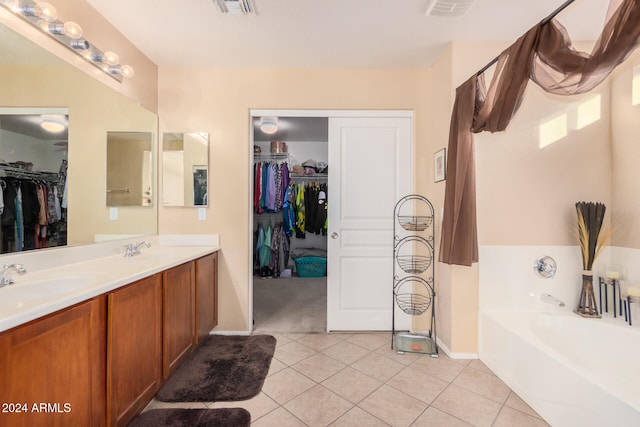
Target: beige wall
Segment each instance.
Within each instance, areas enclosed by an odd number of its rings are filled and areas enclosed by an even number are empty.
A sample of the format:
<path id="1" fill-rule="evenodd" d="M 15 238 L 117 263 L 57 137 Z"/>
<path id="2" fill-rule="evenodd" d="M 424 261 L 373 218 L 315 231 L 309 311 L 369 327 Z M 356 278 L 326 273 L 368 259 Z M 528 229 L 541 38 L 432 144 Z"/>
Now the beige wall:
<path id="1" fill-rule="evenodd" d="M 423 192 L 426 187 L 422 182 L 432 171 L 432 149 L 427 130 L 430 114 L 430 71 L 425 69 L 192 69 L 161 68 L 159 72 L 159 113 L 161 120 L 161 131 L 185 130 L 210 133 L 210 171 L 209 204 L 206 221 L 198 221 L 196 209 L 159 207 L 159 229 L 161 233 L 219 233 L 221 241 L 220 272 L 220 330 L 247 330 L 249 299 L 249 259 L 251 249 L 249 243 L 249 188 L 250 184 L 249 109 L 298 109 L 411 110 L 415 112 L 414 131 L 414 163 L 418 190 Z"/>
<path id="2" fill-rule="evenodd" d="M 633 68 L 640 65 L 640 50 L 638 50 L 612 76 L 611 88 L 612 112 L 611 128 L 612 144 L 612 159 L 611 163 L 612 179 L 611 195 L 612 201 L 612 223 L 616 231 L 614 235 L 613 246 L 640 249 L 640 198 L 638 188 L 640 181 L 640 168 L 637 163 L 640 158 L 640 104 L 634 105 L 632 101 Z M 640 83 L 637 81 L 640 77 L 636 77 L 637 92 L 640 92 Z"/>

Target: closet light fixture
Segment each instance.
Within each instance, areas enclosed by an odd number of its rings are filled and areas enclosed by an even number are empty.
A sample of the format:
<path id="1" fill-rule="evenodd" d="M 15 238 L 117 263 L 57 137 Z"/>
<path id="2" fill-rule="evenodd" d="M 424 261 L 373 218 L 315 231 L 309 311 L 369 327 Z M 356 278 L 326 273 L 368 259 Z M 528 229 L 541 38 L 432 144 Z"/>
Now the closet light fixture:
<path id="1" fill-rule="evenodd" d="M 65 130 L 66 128 L 65 124 L 60 120 L 55 117 L 51 116 L 42 116 L 42 120 L 40 124 L 41 127 L 48 132 L 55 133 L 59 133 Z"/>
<path id="2" fill-rule="evenodd" d="M 133 77 L 134 71 L 130 65 L 119 65 L 119 56 L 111 51 L 102 51 L 83 37 L 83 31 L 80 25 L 72 21 L 64 22 L 58 19 L 55 7 L 50 3 L 38 0 L 0 0 L 0 5 L 11 12 L 45 33 L 110 76 L 120 82 L 125 78 Z"/>
<path id="3" fill-rule="evenodd" d="M 262 118 L 260 124 L 260 130 L 266 134 L 273 134 L 277 132 L 278 130 L 277 118 Z"/>

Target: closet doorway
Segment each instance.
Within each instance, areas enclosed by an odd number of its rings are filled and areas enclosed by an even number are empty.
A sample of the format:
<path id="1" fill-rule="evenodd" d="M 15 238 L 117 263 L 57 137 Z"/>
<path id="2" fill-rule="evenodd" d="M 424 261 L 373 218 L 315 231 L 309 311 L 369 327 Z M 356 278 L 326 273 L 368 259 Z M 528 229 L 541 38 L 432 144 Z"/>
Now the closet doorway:
<path id="1" fill-rule="evenodd" d="M 327 283 L 326 270 L 327 242 L 328 146 L 328 117 L 283 117 L 259 116 L 252 118 L 253 144 L 253 195 L 252 206 L 253 266 L 253 326 L 255 332 L 326 332 Z"/>
<path id="2" fill-rule="evenodd" d="M 254 332 L 293 333 L 358 330 L 391 330 L 392 288 L 393 208 L 395 201 L 412 191 L 412 111 L 348 111 L 252 110 L 250 132 L 252 176 L 250 194 L 251 264 L 249 321 Z M 411 319 L 402 317 L 395 322 L 409 329 Z M 312 271 L 305 271 L 309 261 Z M 268 133 L 270 127 L 276 132 Z"/>

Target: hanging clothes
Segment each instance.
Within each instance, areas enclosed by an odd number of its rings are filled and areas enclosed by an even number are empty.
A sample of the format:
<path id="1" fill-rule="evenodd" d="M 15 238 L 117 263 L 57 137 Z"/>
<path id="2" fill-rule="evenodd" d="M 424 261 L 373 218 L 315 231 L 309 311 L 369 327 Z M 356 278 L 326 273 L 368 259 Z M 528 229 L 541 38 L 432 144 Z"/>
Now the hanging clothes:
<path id="1" fill-rule="evenodd" d="M 292 236 L 295 231 L 295 186 L 292 184 L 288 185 L 285 191 L 283 207 L 282 209 L 283 215 L 284 231 L 287 236 Z"/>
<path id="2" fill-rule="evenodd" d="M 56 193 L 56 184 L 46 182 L 37 178 L 5 177 L 0 182 L 4 183 L 2 187 L 2 199 L 5 207 L 0 214 L 1 231 L 0 236 L 2 253 L 43 248 L 47 246 L 47 241 L 55 231 L 55 245 L 61 245 L 66 244 L 63 233 L 66 237 L 66 225 L 60 213 L 60 202 Z"/>
<path id="3" fill-rule="evenodd" d="M 304 198 L 305 194 L 304 185 L 296 185 L 296 197 L 295 201 L 296 217 L 296 229 L 295 233 L 297 238 L 305 238 L 305 221 L 306 219 L 305 202 Z"/>
<path id="4" fill-rule="evenodd" d="M 279 277 L 282 272 L 286 269 L 289 261 L 290 246 L 290 242 L 289 238 L 284 231 L 283 223 L 281 222 L 274 225 L 270 224 L 257 223 L 257 228 L 254 232 L 255 245 L 254 258 L 254 274 L 263 277 Z"/>
<path id="5" fill-rule="evenodd" d="M 294 231 L 297 238 L 305 238 L 307 232 L 309 233 L 326 235 L 328 206 L 327 201 L 327 191 L 328 187 L 326 183 L 296 183 L 294 182 L 289 185 L 289 194 L 285 203 L 289 203 L 293 208 L 293 219 L 290 224 L 294 224 Z M 289 211 L 290 207 L 287 205 L 283 215 L 285 224 L 289 224 Z"/>
<path id="6" fill-rule="evenodd" d="M 16 229 L 17 211 L 16 207 L 17 193 L 17 181 L 13 180 L 7 179 L 3 188 L 3 196 L 5 207 L 0 218 L 2 226 L 2 253 L 13 252 L 16 240 Z"/>
<path id="7" fill-rule="evenodd" d="M 289 170 L 286 162 L 268 161 L 260 161 L 254 163 L 254 192 L 253 196 L 254 213 L 261 214 L 265 212 L 271 213 L 280 212 L 283 206 L 286 189 L 289 183 Z"/>

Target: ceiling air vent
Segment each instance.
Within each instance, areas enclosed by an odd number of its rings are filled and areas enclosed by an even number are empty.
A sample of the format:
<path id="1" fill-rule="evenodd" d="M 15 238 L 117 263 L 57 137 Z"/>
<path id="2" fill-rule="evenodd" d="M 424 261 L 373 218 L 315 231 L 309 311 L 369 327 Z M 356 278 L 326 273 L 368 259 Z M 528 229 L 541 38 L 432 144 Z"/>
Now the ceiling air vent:
<path id="1" fill-rule="evenodd" d="M 475 0 L 430 0 L 426 13 L 427 16 L 439 16 L 443 17 L 462 16 L 468 11 L 475 2 Z"/>
<path id="2" fill-rule="evenodd" d="M 252 0 L 212 0 L 218 10 L 222 14 L 256 14 L 256 10 Z"/>

